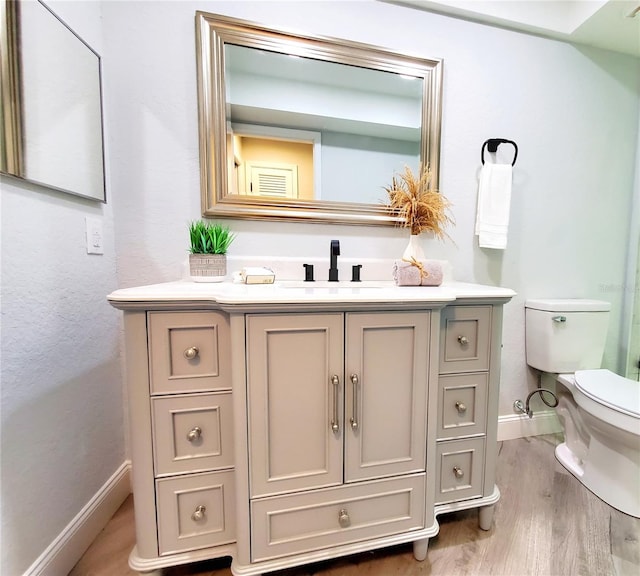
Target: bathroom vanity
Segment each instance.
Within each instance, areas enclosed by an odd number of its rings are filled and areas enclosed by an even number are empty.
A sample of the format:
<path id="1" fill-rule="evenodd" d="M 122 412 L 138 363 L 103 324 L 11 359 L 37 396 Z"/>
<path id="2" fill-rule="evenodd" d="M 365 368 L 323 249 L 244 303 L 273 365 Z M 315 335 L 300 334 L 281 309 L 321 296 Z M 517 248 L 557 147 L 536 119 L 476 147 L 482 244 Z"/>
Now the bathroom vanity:
<path id="1" fill-rule="evenodd" d="M 272 285 L 200 284 L 184 281 L 120 290 L 109 295 L 110 303 L 124 312 L 137 545 L 129 557 L 131 567 L 141 572 L 222 556 L 232 556 L 232 573 L 252 575 L 406 542 L 413 542 L 416 560 L 426 559 L 428 539 L 438 533 L 438 514 L 473 507 L 479 508 L 480 528 L 489 530 L 499 493 L 495 483 L 502 307 L 515 293 L 507 289 L 458 283 L 436 287 L 397 287 L 390 282 L 307 284 L 281 281 Z"/>

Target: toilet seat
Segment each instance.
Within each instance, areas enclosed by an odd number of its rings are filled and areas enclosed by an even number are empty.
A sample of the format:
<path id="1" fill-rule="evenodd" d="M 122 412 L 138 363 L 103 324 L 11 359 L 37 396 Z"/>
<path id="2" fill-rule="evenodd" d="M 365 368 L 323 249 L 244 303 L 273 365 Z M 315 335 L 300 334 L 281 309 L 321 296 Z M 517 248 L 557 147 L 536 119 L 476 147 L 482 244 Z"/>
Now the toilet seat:
<path id="1" fill-rule="evenodd" d="M 616 411 L 640 420 L 640 383 L 623 377 L 605 369 L 585 370 L 575 372 L 575 385 L 582 393 L 594 401 Z"/>

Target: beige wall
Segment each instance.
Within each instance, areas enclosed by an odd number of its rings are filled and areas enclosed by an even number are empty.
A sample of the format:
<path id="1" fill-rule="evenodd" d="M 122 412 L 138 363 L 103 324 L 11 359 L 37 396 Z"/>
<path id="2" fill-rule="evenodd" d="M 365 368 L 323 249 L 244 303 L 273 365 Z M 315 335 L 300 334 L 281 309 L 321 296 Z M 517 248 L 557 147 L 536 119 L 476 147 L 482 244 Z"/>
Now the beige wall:
<path id="1" fill-rule="evenodd" d="M 267 139 L 243 136 L 239 138 L 242 142 L 241 147 L 243 162 L 254 161 L 294 164 L 298 166 L 298 176 L 299 198 L 305 200 L 314 199 L 313 174 L 313 144 L 309 143 Z"/>

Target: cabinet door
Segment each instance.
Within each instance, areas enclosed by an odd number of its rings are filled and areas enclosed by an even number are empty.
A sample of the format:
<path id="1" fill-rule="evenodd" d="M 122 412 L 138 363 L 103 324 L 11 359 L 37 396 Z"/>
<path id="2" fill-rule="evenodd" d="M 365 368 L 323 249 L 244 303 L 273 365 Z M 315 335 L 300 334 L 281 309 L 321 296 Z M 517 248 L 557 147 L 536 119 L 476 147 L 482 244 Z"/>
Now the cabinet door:
<path id="1" fill-rule="evenodd" d="M 442 312 L 440 359 L 440 374 L 480 371 L 485 371 L 489 369 L 491 322 L 492 306 L 459 306 L 455 305 L 446 307 Z"/>
<path id="2" fill-rule="evenodd" d="M 444 375 L 439 377 L 438 408 L 438 427 L 437 438 L 442 439 L 486 433 L 487 408 L 488 374 L 484 371 L 480 373 Z"/>
<path id="3" fill-rule="evenodd" d="M 154 458 L 156 477 L 214 469 L 233 466 L 233 431 L 232 398 L 230 393 L 213 393 L 209 394 L 180 395 L 164 397 L 156 397 L 152 399 L 152 410 Z"/>
<path id="4" fill-rule="evenodd" d="M 435 500 L 436 504 L 475 498 L 482 496 L 483 492 L 484 469 L 485 463 L 485 438 L 473 438 L 471 439 L 451 440 L 438 443 L 436 450 L 436 489 Z"/>
<path id="5" fill-rule="evenodd" d="M 234 472 L 230 470 L 218 472 L 169 477 L 156 480 L 159 548 L 160 555 L 167 555 L 229 543 L 235 541 L 235 495 Z"/>
<path id="6" fill-rule="evenodd" d="M 425 470 L 426 415 L 429 347 L 429 312 L 390 312 L 386 313 L 353 313 L 347 315 L 347 343 L 345 379 L 345 482 Z"/>
<path id="7" fill-rule="evenodd" d="M 247 320 L 247 358 L 251 497 L 341 484 L 342 480 L 343 381 L 343 314 L 284 314 L 280 315 L 248 315 Z"/>
<path id="8" fill-rule="evenodd" d="M 231 365 L 229 319 L 226 314 L 214 311 L 180 312 L 148 312 L 149 343 L 150 386 L 152 395 L 227 389 L 231 389 Z"/>
<path id="9" fill-rule="evenodd" d="M 267 560 L 291 554 L 303 553 L 425 528 L 425 473 L 418 474 L 358 483 L 255 500 L 251 504 L 252 530 L 252 560 L 257 561 Z"/>

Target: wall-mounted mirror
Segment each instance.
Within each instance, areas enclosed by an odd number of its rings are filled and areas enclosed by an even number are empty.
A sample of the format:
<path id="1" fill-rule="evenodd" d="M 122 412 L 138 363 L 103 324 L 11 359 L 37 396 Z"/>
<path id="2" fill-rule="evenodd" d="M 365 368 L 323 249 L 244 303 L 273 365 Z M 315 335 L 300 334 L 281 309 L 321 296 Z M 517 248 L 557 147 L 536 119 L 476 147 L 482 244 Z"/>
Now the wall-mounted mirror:
<path id="1" fill-rule="evenodd" d="M 0 74 L 2 81 L 2 102 L 0 112 L 0 172 L 35 182 L 51 188 L 105 202 L 105 190 L 100 57 L 72 30 L 41 1 L 0 0 Z"/>
<path id="2" fill-rule="evenodd" d="M 431 166 L 436 187 L 438 182 L 441 112 L 442 61 L 397 54 L 379 47 L 276 30 L 231 18 L 200 12 L 196 15 L 202 209 L 204 216 L 222 216 L 257 219 L 284 219 L 355 224 L 396 224 L 398 219 L 386 211 L 384 186 L 389 185 L 394 172 L 401 172 L 406 164 L 416 171 L 423 165 Z"/>

